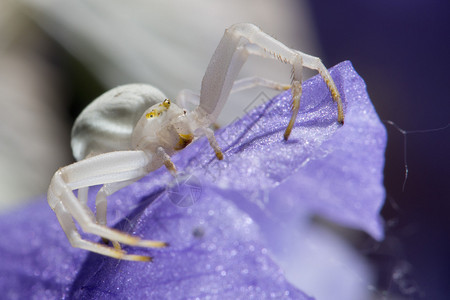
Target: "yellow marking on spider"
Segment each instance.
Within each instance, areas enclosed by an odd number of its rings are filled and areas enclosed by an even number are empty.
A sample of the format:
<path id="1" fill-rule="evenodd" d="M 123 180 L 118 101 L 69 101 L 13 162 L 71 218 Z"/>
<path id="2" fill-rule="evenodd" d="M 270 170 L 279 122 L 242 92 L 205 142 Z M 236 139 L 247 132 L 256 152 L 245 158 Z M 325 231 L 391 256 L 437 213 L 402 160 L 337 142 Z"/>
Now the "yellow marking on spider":
<path id="1" fill-rule="evenodd" d="M 162 106 L 163 106 L 167 109 L 169 108 L 171 103 L 169 99 L 165 99 L 161 105 Z"/>
<path id="2" fill-rule="evenodd" d="M 179 140 L 177 145 L 175 148 L 175 150 L 179 150 L 183 149 L 193 141 L 194 136 L 190 134 L 179 134 Z"/>
<path id="3" fill-rule="evenodd" d="M 150 111 L 152 112 L 146 114 L 145 117 L 148 119 L 150 119 L 159 115 L 155 110 Z"/>
<path id="4" fill-rule="evenodd" d="M 165 99 L 162 103 L 159 104 L 158 108 L 154 109 L 149 113 L 148 113 L 144 116 L 148 119 L 150 119 L 162 115 L 160 114 L 167 110 L 168 110 L 171 104 L 170 100 L 169 99 Z"/>
<path id="5" fill-rule="evenodd" d="M 220 151 L 215 151 L 215 153 L 216 157 L 220 160 L 223 160 L 223 153 Z"/>

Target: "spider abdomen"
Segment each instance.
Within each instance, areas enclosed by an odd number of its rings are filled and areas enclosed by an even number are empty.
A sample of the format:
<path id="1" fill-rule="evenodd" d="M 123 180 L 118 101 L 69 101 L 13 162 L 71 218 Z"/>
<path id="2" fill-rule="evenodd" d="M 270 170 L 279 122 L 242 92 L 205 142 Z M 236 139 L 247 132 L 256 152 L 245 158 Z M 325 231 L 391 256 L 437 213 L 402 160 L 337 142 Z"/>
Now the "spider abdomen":
<path id="1" fill-rule="evenodd" d="M 147 109 L 157 103 L 161 102 L 166 98 L 164 94 L 153 86 L 144 84 L 130 84 L 117 87 L 101 95 L 85 108 L 75 121 L 72 130 L 71 144 L 74 157 L 78 161 L 84 159 L 85 157 L 113 151 L 132 149 L 131 138 L 134 128 L 139 120 Z"/>

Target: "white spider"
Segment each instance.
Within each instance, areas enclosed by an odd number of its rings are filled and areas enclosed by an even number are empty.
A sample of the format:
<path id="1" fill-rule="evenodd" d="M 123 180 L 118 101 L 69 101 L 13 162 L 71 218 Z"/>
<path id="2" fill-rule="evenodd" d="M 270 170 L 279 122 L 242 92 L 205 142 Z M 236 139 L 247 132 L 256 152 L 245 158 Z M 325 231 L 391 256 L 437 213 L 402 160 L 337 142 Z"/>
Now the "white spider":
<path id="1" fill-rule="evenodd" d="M 193 111 L 189 112 L 167 99 L 163 93 L 150 85 L 134 84 L 117 87 L 105 93 L 90 104 L 78 117 L 72 130 L 72 149 L 77 162 L 59 169 L 52 178 L 48 191 L 48 203 L 55 213 L 66 235 L 72 246 L 120 259 L 140 261 L 149 261 L 152 257 L 128 254 L 121 248 L 119 243 L 142 247 L 167 247 L 165 242 L 141 239 L 108 227 L 106 217 L 108 196 L 164 165 L 174 176 L 177 170 L 169 157 L 201 136 L 206 136 L 218 159 L 222 159 L 223 155 L 209 126 L 214 123 L 222 109 L 230 93 L 258 85 L 280 90 L 292 88 L 292 116 L 283 137 L 288 139 L 299 109 L 301 92 L 302 66 L 317 70 L 325 81 L 337 106 L 338 114 L 338 122 L 343 123 L 344 119 L 342 104 L 338 91 L 329 73 L 322 63 L 320 59 L 289 48 L 251 24 L 236 24 L 227 29 L 210 61 L 202 82 L 200 94 L 185 90 L 181 91 L 175 101 L 180 105 L 194 103 L 198 105 Z M 283 85 L 263 78 L 253 77 L 235 81 L 239 71 L 250 54 L 279 60 L 292 66 L 292 85 Z M 103 185 L 96 197 L 96 215 L 86 206 L 88 186 Z M 112 240 L 113 247 L 83 239 L 78 232 L 73 219 L 77 221 L 83 231 L 97 235 L 105 241 Z M 78 188 L 78 199 L 72 192 Z"/>

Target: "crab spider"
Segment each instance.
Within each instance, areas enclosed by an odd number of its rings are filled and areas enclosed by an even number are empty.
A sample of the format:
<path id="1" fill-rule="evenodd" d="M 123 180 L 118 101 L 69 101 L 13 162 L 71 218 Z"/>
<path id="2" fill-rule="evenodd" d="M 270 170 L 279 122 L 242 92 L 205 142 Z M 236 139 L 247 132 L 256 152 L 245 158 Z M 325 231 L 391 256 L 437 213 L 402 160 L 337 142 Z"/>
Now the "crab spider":
<path id="1" fill-rule="evenodd" d="M 161 241 L 145 240 L 106 226 L 107 197 L 122 188 L 164 165 L 172 174 L 176 175 L 176 169 L 170 158 L 173 154 L 201 136 L 206 136 L 218 159 L 222 159 L 223 155 L 212 131 L 209 127 L 218 117 L 230 93 L 258 85 L 280 90 L 292 88 L 292 116 L 284 134 L 284 139 L 288 139 L 296 118 L 300 104 L 302 73 L 303 67 L 317 70 L 326 83 L 337 106 L 338 122 L 343 123 L 344 119 L 343 109 L 339 93 L 328 71 L 318 58 L 289 48 L 251 24 L 236 24 L 227 29 L 212 57 L 202 81 L 201 90 L 199 94 L 186 90 L 181 91 L 176 99 L 176 104 L 167 99 L 163 93 L 150 85 L 136 84 L 121 86 L 107 92 L 88 105 L 76 120 L 72 130 L 72 149 L 77 162 L 59 169 L 52 178 L 48 191 L 48 202 L 72 246 L 115 258 L 136 261 L 149 261 L 152 257 L 128 254 L 120 247 L 120 243 L 142 247 L 166 247 L 166 243 Z M 284 85 L 263 78 L 253 77 L 235 81 L 239 72 L 249 55 L 253 55 L 275 59 L 292 66 L 292 81 L 290 85 Z M 87 189 L 94 185 L 103 185 L 96 196 L 96 216 L 87 206 Z M 112 246 L 83 239 L 77 230 L 74 220 L 76 220 L 84 232 L 90 233 L 112 242 Z M 182 107 L 189 103 L 198 105 L 193 111 L 189 112 Z M 73 190 L 78 190 L 78 197 L 74 196 Z"/>

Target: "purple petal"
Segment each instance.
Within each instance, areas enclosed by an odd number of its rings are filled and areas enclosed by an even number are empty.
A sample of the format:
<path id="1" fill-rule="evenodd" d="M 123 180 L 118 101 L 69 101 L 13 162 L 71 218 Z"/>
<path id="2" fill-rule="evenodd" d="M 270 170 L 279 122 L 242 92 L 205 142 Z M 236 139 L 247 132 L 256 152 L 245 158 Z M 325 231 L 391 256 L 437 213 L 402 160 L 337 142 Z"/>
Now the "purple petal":
<path id="1" fill-rule="evenodd" d="M 316 76 L 304 83 L 300 111 L 289 141 L 283 141 L 283 133 L 290 117 L 290 92 L 285 92 L 252 112 L 237 122 L 220 131 L 217 137 L 219 144 L 223 146 L 226 158 L 225 162 L 216 161 L 210 149 L 208 158 L 203 149 L 208 149 L 206 140 L 197 143 L 194 150 L 183 152 L 176 164 L 183 167 L 185 171 L 203 179 L 206 183 L 218 187 L 254 218 L 259 220 L 260 225 L 267 223 L 288 223 L 306 210 L 327 218 L 339 224 L 366 231 L 378 240 L 383 238 L 383 229 L 379 214 L 385 197 L 383 182 L 384 152 L 386 143 L 386 132 L 375 111 L 367 94 L 365 83 L 354 70 L 350 62 L 344 62 L 331 69 L 331 73 L 341 93 L 345 108 L 345 126 L 336 123 L 337 117 L 336 105 L 332 100 L 330 93 L 320 76 Z"/>
<path id="2" fill-rule="evenodd" d="M 316 76 L 305 83 L 300 113 L 289 141 L 283 141 L 282 135 L 289 118 L 289 92 L 282 94 L 218 133 L 217 138 L 225 153 L 225 161 L 217 161 L 204 138 L 173 157 L 181 176 L 174 179 L 163 169 L 159 169 L 135 184 L 123 189 L 109 198 L 108 219 L 117 228 L 145 238 L 168 241 L 172 247 L 158 250 L 140 249 L 124 247 L 131 252 L 155 256 L 155 263 L 139 263 L 116 260 L 70 247 L 51 210 L 43 201 L 16 212 L 7 214 L 0 219 L 0 230 L 4 233 L 0 243 L 0 288 L 9 298 L 61 298 L 70 295 L 76 298 L 94 297 L 139 298 L 147 297 L 162 298 L 281 298 L 309 299 L 307 296 L 288 283 L 269 254 L 285 247 L 296 232 L 295 221 L 308 218 L 312 212 L 341 224 L 365 230 L 377 239 L 382 238 L 382 229 L 378 214 L 384 198 L 382 182 L 383 157 L 386 138 L 385 132 L 367 96 L 364 83 L 355 72 L 349 62 L 334 67 L 332 74 L 345 103 L 346 123 L 343 127 L 337 124 L 336 108 L 322 79 Z M 95 196 L 95 188 L 90 194 L 91 203 Z"/>
<path id="3" fill-rule="evenodd" d="M 63 295 L 67 294 L 88 253 L 71 247 L 60 227 L 53 212 L 49 207 L 45 198 L 41 197 L 36 203 L 31 204 L 24 208 L 7 214 L 0 217 L 0 230 L 2 234 L 0 241 L 0 287 L 2 298 L 9 299 L 61 299 Z"/>
<path id="4" fill-rule="evenodd" d="M 269 257 L 267 251 L 258 240 L 258 230 L 252 220 L 219 194 L 202 188 L 202 196 L 193 207 L 182 207 L 174 205 L 167 191 L 157 191 L 143 200 L 117 227 L 128 232 L 142 236 L 169 240 L 173 243 L 170 248 L 152 251 L 145 249 L 133 252 L 155 255 L 155 263 L 144 263 L 120 261 L 70 247 L 53 214 L 43 198 L 39 202 L 17 212 L 17 215 L 9 214 L 1 218 L 0 226 L 6 233 L 0 241 L 0 288 L 7 299 L 22 298 L 56 299 L 68 296 L 81 299 L 102 297 L 146 299 L 211 297 L 245 299 L 275 298 L 296 299 L 311 299 L 287 282 L 278 267 Z"/>
<path id="5" fill-rule="evenodd" d="M 76 298 L 96 298 L 108 296 L 122 297 L 127 295 L 137 299 L 155 299 L 204 298 L 209 297 L 221 299 L 258 299 L 265 298 L 310 299 L 286 281 L 279 268 L 269 257 L 268 252 L 261 244 L 257 227 L 249 216 L 237 209 L 235 205 L 216 191 L 194 184 L 191 180 L 189 190 L 196 192 L 195 204 L 188 207 L 174 205 L 175 196 L 164 190 L 158 191 L 142 200 L 134 213 L 118 224 L 117 228 L 145 237 L 170 241 L 170 248 L 151 251 L 147 249 L 134 249 L 133 253 L 151 254 L 155 256 L 154 263 L 139 263 L 113 260 L 93 254 L 88 257 L 72 288 L 72 295 Z"/>

